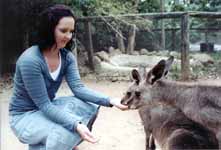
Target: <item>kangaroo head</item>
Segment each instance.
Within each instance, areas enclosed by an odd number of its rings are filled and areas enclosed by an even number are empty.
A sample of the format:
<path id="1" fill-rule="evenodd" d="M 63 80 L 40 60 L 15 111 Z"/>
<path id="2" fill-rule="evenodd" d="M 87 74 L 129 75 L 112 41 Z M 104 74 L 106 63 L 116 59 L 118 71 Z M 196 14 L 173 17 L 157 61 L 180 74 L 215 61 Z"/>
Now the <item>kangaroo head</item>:
<path id="1" fill-rule="evenodd" d="M 121 100 L 121 103 L 128 106 L 131 109 L 138 109 L 139 107 L 144 105 L 144 103 L 152 100 L 152 92 L 154 92 L 152 88 L 156 82 L 166 76 L 173 62 L 174 58 L 172 55 L 168 60 L 162 60 L 157 63 L 150 71 L 146 72 L 145 68 L 139 68 L 139 70 L 133 69 L 131 73 L 133 81 L 132 83 L 127 90 L 125 94 Z"/>

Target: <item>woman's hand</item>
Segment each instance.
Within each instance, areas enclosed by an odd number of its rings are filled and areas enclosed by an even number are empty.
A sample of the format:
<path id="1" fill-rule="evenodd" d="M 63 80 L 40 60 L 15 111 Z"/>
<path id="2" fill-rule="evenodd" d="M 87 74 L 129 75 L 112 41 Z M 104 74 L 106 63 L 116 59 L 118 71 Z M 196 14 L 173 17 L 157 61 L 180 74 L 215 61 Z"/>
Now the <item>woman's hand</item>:
<path id="1" fill-rule="evenodd" d="M 78 123 L 76 130 L 77 130 L 77 131 L 80 135 L 82 139 L 87 141 L 91 143 L 97 143 L 98 141 L 99 140 L 95 138 L 90 131 L 87 126 L 81 123 Z"/>
<path id="2" fill-rule="evenodd" d="M 128 106 L 121 104 L 121 99 L 117 98 L 113 98 L 110 100 L 110 104 L 111 104 L 116 107 L 122 110 L 127 110 L 128 108 Z"/>

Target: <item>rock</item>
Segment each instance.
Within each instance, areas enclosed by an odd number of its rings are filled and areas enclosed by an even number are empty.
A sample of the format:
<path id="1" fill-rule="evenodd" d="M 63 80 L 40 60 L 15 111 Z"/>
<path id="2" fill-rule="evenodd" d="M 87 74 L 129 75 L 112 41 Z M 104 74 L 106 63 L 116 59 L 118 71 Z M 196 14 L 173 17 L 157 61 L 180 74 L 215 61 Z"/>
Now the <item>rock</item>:
<path id="1" fill-rule="evenodd" d="M 124 67 L 114 66 L 106 62 L 101 62 L 100 67 L 100 68 L 95 70 L 97 75 L 100 80 L 103 79 L 105 79 L 110 80 L 114 82 L 120 80 L 129 80 L 129 75 L 131 71 L 134 68 L 128 67 Z"/>
<path id="2" fill-rule="evenodd" d="M 201 62 L 198 60 L 191 58 L 190 59 L 190 66 L 194 67 L 198 67 L 196 66 L 201 67 L 203 66 Z"/>
<path id="3" fill-rule="evenodd" d="M 150 51 L 150 53 L 149 51 L 147 55 L 150 55 L 148 56 L 153 55 L 157 56 L 159 54 L 155 51 Z"/>
<path id="4" fill-rule="evenodd" d="M 120 54 L 122 54 L 122 51 L 119 49 L 115 49 L 114 53 L 117 55 Z"/>
<path id="5" fill-rule="evenodd" d="M 114 63 L 119 65 L 118 66 L 130 67 L 134 67 L 143 66 L 152 67 L 162 59 L 167 59 L 167 57 L 160 56 L 156 56 L 140 55 L 131 55 L 123 54 L 121 55 L 117 55 L 113 57 L 110 58 L 111 63 L 112 62 L 116 62 Z"/>
<path id="6" fill-rule="evenodd" d="M 137 55 L 135 56 L 139 55 L 139 52 L 138 51 L 134 51 L 133 50 L 132 55 Z"/>
<path id="7" fill-rule="evenodd" d="M 143 66 L 147 67 L 147 71 L 154 66 L 161 60 L 164 59 L 168 59 L 168 54 L 172 55 L 176 58 L 175 59 L 170 72 L 168 75 L 168 77 L 179 79 L 181 72 L 181 61 L 179 58 L 181 54 L 177 52 L 162 52 L 166 55 L 161 55 L 162 53 L 155 55 L 156 52 L 148 52 L 148 55 L 134 55 L 120 54 L 109 57 L 109 62 L 103 61 L 97 56 L 94 57 L 94 61 L 96 65 L 95 67 L 96 69 L 96 74 L 99 78 L 100 79 L 110 80 L 114 82 L 120 80 L 130 80 L 130 71 L 135 68 L 138 68 L 139 66 Z M 196 78 L 194 79 L 201 78 L 206 76 L 209 78 L 218 78 L 218 77 L 216 73 L 218 68 L 213 66 L 221 63 L 221 61 L 218 61 L 214 62 L 214 61 L 209 55 L 205 54 L 191 54 L 190 57 L 190 70 L 192 74 L 192 78 Z M 200 68 L 205 68 L 203 67 L 208 68 L 205 70 Z M 152 54 L 154 55 L 149 55 Z M 209 73 L 208 71 L 209 68 Z"/>
<path id="8" fill-rule="evenodd" d="M 109 57 L 108 53 L 104 51 L 101 51 L 94 54 L 99 57 L 101 61 L 104 61 L 109 62 Z"/>
<path id="9" fill-rule="evenodd" d="M 121 54 L 123 53 L 118 49 L 115 49 L 112 47 L 109 48 L 109 53 L 111 57 L 114 56 Z"/>
<path id="10" fill-rule="evenodd" d="M 140 50 L 140 55 L 148 55 L 148 50 L 144 48 Z"/>
<path id="11" fill-rule="evenodd" d="M 181 56 L 181 54 L 175 51 L 172 51 L 168 54 L 175 57 L 176 58 L 180 58 Z"/>
<path id="12" fill-rule="evenodd" d="M 109 47 L 108 52 L 110 54 L 114 52 L 116 50 L 112 47 Z"/>
<path id="13" fill-rule="evenodd" d="M 87 60 L 88 57 L 87 52 L 80 52 L 77 57 L 78 65 L 81 66 L 85 65 L 88 59 Z"/>
<path id="14" fill-rule="evenodd" d="M 79 66 L 79 71 L 81 76 L 83 77 L 91 73 L 92 72 L 88 67 L 84 66 Z"/>
<path id="15" fill-rule="evenodd" d="M 193 57 L 191 58 L 195 60 L 198 61 L 205 66 L 209 65 L 210 64 L 214 64 L 214 61 L 212 57 L 207 54 L 203 53 L 198 53 L 191 55 Z"/>
<path id="16" fill-rule="evenodd" d="M 98 56 L 94 56 L 93 59 L 95 68 L 95 72 L 96 70 L 100 70 L 101 68 L 101 62 L 102 62 L 100 58 Z"/>
<path id="17" fill-rule="evenodd" d="M 160 56 L 166 56 L 170 53 L 169 52 L 168 50 L 162 50 L 158 52 L 157 55 Z"/>

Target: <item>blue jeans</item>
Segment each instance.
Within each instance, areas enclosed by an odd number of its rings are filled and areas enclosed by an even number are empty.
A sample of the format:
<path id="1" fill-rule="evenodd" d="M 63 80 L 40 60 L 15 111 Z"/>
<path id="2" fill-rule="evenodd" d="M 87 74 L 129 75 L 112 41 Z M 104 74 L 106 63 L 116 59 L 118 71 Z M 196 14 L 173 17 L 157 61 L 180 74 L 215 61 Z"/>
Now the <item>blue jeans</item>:
<path id="1" fill-rule="evenodd" d="M 29 144 L 29 150 L 71 150 L 75 146 L 79 144 L 82 140 L 78 133 L 75 131 L 70 131 L 58 124 L 48 119 L 41 111 L 35 110 L 31 111 L 18 115 L 10 116 L 10 124 L 13 131 L 17 137 L 22 143 Z M 98 105 L 87 103 L 74 97 L 63 97 L 53 101 L 54 105 L 78 117 L 80 121 L 87 125 L 88 125 L 90 129 L 94 121 L 98 112 Z"/>

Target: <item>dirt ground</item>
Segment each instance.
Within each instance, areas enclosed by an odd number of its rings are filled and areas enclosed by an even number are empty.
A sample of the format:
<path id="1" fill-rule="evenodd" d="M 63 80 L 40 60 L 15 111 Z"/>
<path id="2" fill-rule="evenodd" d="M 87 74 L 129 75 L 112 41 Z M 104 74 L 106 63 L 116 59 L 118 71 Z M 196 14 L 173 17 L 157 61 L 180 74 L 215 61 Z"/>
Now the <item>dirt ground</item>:
<path id="1" fill-rule="evenodd" d="M 101 107 L 98 117 L 94 124 L 93 133 L 99 140 L 99 142 L 95 144 L 91 144 L 87 142 L 83 142 L 79 147 L 80 150 L 145 150 L 145 137 L 142 124 L 137 111 L 123 111 L 113 108 Z M 28 150 L 27 146 L 20 143 L 12 133 L 9 127 L 8 122 L 8 114 L 7 110 L 8 104 L 8 100 L 10 97 L 12 89 L 7 89 L 0 93 L 1 123 L 1 140 L 0 146 L 1 144 L 1 150 L 13 150 L 11 149 Z M 121 97 L 126 89 L 129 83 L 127 82 L 119 82 L 99 81 L 84 79 L 82 80 L 88 87 L 106 94 L 112 97 Z M 66 95 L 70 95 L 71 93 L 66 84 L 64 83 L 57 94 L 61 96 Z"/>

